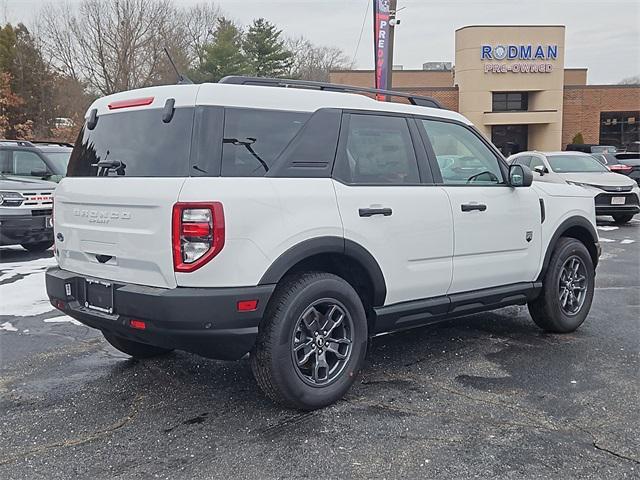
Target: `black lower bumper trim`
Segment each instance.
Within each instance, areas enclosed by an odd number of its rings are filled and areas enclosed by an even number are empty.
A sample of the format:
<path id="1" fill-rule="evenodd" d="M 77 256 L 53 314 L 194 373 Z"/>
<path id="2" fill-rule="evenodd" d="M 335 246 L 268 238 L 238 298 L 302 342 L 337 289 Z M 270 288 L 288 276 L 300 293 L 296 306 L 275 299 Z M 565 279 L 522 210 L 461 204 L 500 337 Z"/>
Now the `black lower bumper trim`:
<path id="1" fill-rule="evenodd" d="M 46 216 L 20 216 L 10 216 L 0 217 L 0 245 L 10 245 L 35 243 L 47 241 L 53 241 L 53 229 L 46 226 Z"/>
<path id="2" fill-rule="evenodd" d="M 46 272 L 47 292 L 52 304 L 68 315 L 89 326 L 135 341 L 167 348 L 183 350 L 211 358 L 226 360 L 239 359 L 252 349 L 256 339 L 259 324 L 276 285 L 264 285 L 252 287 L 224 288 L 187 288 L 181 287 L 170 289 L 113 283 L 113 300 L 114 314 L 103 313 L 86 307 L 84 295 L 86 277 L 54 267 Z M 237 312 L 237 302 L 243 300 L 258 300 L 257 310 L 248 312 Z M 130 319 L 144 320 L 146 327 L 143 331 L 130 327 Z"/>

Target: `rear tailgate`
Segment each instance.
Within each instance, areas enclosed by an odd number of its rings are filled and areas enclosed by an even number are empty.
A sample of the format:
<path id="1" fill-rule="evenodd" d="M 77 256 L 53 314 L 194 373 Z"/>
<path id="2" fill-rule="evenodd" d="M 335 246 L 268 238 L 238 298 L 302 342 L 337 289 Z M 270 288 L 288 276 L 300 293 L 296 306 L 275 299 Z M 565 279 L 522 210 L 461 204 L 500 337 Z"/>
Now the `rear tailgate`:
<path id="1" fill-rule="evenodd" d="M 71 272 L 107 280 L 158 287 L 172 288 L 176 286 L 173 264 L 172 237 L 172 211 L 190 169 L 189 161 L 197 85 L 147 88 L 137 92 L 128 92 L 98 100 L 89 110 L 97 109 L 98 119 L 94 129 L 84 126 L 69 162 L 68 175 L 56 189 L 54 216 L 57 256 L 60 267 Z M 165 103 L 172 98 L 176 107 L 167 122 Z M 135 98 L 143 98 L 145 102 L 137 102 Z"/>

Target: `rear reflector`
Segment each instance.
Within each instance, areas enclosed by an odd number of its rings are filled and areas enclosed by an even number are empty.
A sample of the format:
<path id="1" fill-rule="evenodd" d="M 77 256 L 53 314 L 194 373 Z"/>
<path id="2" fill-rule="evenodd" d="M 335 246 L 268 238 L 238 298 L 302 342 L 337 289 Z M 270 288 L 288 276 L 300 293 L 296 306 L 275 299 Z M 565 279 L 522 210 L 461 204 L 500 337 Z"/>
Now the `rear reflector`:
<path id="1" fill-rule="evenodd" d="M 154 102 L 154 97 L 143 97 L 145 98 L 131 99 L 116 101 L 112 102 L 108 104 L 108 109 L 112 110 L 124 108 L 144 106 L 149 105 Z"/>
<path id="2" fill-rule="evenodd" d="M 258 302 L 258 300 L 245 300 L 243 301 L 238 301 L 237 304 L 237 311 L 242 312 L 248 312 L 257 310 Z"/>
<path id="3" fill-rule="evenodd" d="M 132 318 L 129 322 L 130 327 L 136 329 L 141 330 L 145 330 L 146 328 L 146 324 L 144 321 L 133 319 Z"/>

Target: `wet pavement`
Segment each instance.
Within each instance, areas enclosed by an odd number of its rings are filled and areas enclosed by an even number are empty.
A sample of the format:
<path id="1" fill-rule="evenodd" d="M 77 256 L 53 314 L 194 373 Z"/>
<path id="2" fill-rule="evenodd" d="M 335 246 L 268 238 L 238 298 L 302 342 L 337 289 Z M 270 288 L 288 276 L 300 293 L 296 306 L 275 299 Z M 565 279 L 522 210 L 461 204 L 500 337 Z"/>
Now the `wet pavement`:
<path id="1" fill-rule="evenodd" d="M 318 412 L 304 413 L 283 409 L 266 400 L 254 383 L 247 359 L 231 363 L 215 361 L 180 352 L 149 361 L 134 361 L 110 347 L 98 332 L 70 321 L 46 305 L 42 270 L 53 261 L 51 254 L 35 255 L 16 249 L 0 248 L 0 479 L 290 478 L 640 478 L 640 220 L 618 228 L 603 218 L 598 227 L 604 250 L 596 281 L 597 288 L 591 314 L 579 331 L 566 335 L 544 334 L 532 323 L 525 307 L 511 307 L 373 340 L 362 375 L 344 400 Z"/>

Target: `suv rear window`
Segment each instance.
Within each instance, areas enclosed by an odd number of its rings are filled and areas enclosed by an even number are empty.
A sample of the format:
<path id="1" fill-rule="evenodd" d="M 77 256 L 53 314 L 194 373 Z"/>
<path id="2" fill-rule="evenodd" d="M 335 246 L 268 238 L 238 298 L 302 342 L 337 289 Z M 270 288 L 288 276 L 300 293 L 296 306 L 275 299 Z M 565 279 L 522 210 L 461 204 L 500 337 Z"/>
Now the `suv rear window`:
<path id="1" fill-rule="evenodd" d="M 88 130 L 85 125 L 81 131 L 69 161 L 68 176 L 85 177 L 98 175 L 98 167 L 94 165 L 101 161 L 121 161 L 121 167 L 108 170 L 100 169 L 109 176 L 148 177 L 189 177 L 189 158 L 194 112 L 194 108 L 177 108 L 171 121 L 167 124 L 162 121 L 163 109 L 151 109 L 100 115 L 94 130 Z"/>
<path id="2" fill-rule="evenodd" d="M 239 109 L 227 108 L 225 112 L 225 118 L 222 160 L 222 177 L 239 177 L 264 176 L 269 170 L 275 161 L 308 120 L 311 114 L 298 112 L 249 109 Z"/>

